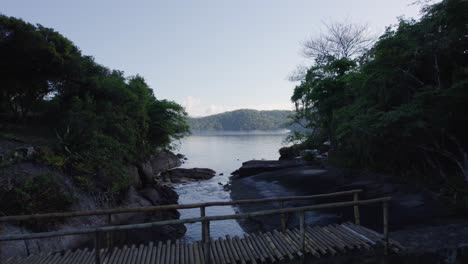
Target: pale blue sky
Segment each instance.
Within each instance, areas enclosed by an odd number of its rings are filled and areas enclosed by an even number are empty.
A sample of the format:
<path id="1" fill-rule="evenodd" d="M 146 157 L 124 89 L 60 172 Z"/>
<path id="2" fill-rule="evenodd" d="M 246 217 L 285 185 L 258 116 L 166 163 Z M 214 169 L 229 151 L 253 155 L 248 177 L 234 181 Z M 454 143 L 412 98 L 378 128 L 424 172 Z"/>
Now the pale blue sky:
<path id="1" fill-rule="evenodd" d="M 0 0 L 0 13 L 21 18 L 32 23 L 38 23 L 55 29 L 73 41 L 85 54 L 94 56 L 97 62 L 109 67 L 125 71 L 126 75 L 142 74 L 153 89 L 158 98 L 174 100 L 185 105 L 190 115 L 204 115 L 241 108 L 272 109 L 292 109 L 290 98 L 295 84 L 286 79 L 299 63 L 307 61 L 300 55 L 301 43 L 309 37 L 319 34 L 322 27 L 322 22 L 349 19 L 356 22 L 368 24 L 375 33 L 382 33 L 386 25 L 395 24 L 398 16 L 418 17 L 420 7 L 411 4 L 416 0 L 213 0 L 170 0 L 164 1 L 146 0 Z"/>

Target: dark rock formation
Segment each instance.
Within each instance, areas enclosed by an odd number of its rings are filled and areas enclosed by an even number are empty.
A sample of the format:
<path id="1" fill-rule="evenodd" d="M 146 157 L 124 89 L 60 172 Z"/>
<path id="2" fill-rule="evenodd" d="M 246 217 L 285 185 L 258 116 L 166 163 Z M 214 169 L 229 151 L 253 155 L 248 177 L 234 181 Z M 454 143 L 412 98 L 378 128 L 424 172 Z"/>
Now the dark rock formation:
<path id="1" fill-rule="evenodd" d="M 291 168 L 296 167 L 303 166 L 307 163 L 301 159 L 293 159 L 291 160 L 253 160 L 242 163 L 242 167 L 232 173 L 231 179 L 241 178 L 254 175 L 260 173 L 264 172 L 282 170 L 287 168 Z"/>
<path id="2" fill-rule="evenodd" d="M 157 154 L 152 156 L 149 161 L 150 161 L 154 174 L 157 175 L 162 172 L 169 170 L 176 167 L 179 167 L 182 163 L 178 157 L 173 153 L 169 151 L 162 151 Z"/>
<path id="3" fill-rule="evenodd" d="M 216 174 L 217 173 L 213 170 L 206 168 L 193 168 L 189 169 L 183 168 L 176 168 L 163 173 L 162 177 L 170 179 L 171 182 L 176 183 L 185 182 L 193 180 L 205 180 L 213 178 Z"/>

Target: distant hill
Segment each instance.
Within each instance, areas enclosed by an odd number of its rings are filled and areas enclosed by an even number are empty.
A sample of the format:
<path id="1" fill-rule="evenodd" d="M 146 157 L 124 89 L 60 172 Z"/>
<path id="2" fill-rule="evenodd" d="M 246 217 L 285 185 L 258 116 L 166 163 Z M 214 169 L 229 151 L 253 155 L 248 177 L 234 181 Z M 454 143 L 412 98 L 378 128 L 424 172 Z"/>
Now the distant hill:
<path id="1" fill-rule="evenodd" d="M 294 112 L 286 110 L 278 110 L 262 111 L 246 109 L 242 109 L 209 116 L 196 118 L 190 117 L 188 120 L 190 127 L 193 132 L 204 131 L 240 131 L 263 130 L 271 130 L 284 129 L 289 127 L 289 120 L 288 116 Z"/>

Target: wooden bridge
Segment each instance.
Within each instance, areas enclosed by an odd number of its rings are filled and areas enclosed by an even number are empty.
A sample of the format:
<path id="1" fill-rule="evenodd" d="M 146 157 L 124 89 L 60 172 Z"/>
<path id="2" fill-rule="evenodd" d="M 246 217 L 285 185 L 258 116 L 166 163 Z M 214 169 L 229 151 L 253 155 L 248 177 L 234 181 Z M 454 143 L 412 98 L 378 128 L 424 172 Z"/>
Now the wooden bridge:
<path id="1" fill-rule="evenodd" d="M 109 226 L 82 229 L 68 230 L 16 235 L 0 235 L 0 241 L 10 241 L 95 233 L 94 249 L 69 250 L 65 252 L 46 252 L 46 253 L 0 260 L 0 264 L 46 264 L 117 263 L 121 264 L 140 263 L 180 264 L 185 263 L 201 264 L 210 263 L 283 263 L 291 261 L 339 255 L 361 250 L 381 250 L 386 255 L 389 251 L 398 252 L 403 249 L 397 242 L 389 239 L 388 232 L 388 202 L 392 198 L 388 197 L 366 200 L 358 200 L 361 189 L 336 193 L 289 197 L 194 204 L 157 206 L 140 208 L 128 208 L 104 210 L 0 217 L 0 222 L 21 221 L 96 215 L 107 216 Z M 108 242 L 113 231 L 130 230 L 175 224 L 195 223 L 202 222 L 202 241 L 191 243 L 184 243 L 180 241 L 157 241 L 138 246 L 128 245 L 121 247 L 102 246 L 102 234 L 106 234 Z M 275 230 L 270 232 L 246 234 L 243 238 L 226 236 L 225 238 L 212 239 L 210 235 L 210 222 L 231 219 L 243 219 L 281 214 L 281 231 Z M 189 208 L 200 208 L 200 217 L 196 218 L 163 221 L 129 225 L 112 226 L 110 215 L 134 212 L 153 212 L 171 209 L 187 209 Z M 354 223 L 346 223 L 323 226 L 306 226 L 305 221 L 305 213 L 314 210 L 350 206 L 354 207 Z M 281 209 L 275 209 L 243 214 L 212 216 L 205 216 L 206 207 L 226 205 L 255 204 L 268 202 L 279 203 Z M 381 234 L 360 225 L 359 205 L 382 203 L 383 220 L 383 233 Z M 318 204 L 306 206 L 285 208 L 285 202 L 290 201 L 305 200 L 339 196 L 352 195 L 354 200 L 346 202 Z M 300 227 L 287 229 L 286 224 L 286 214 L 297 213 Z"/>

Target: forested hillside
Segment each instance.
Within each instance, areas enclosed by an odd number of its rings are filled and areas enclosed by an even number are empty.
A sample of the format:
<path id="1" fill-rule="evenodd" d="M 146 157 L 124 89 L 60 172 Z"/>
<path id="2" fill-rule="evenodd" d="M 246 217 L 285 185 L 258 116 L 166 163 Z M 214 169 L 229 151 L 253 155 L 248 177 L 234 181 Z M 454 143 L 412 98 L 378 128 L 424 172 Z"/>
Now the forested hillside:
<path id="1" fill-rule="evenodd" d="M 190 128 L 193 132 L 200 131 L 238 131 L 261 130 L 272 130 L 288 128 L 290 122 L 289 117 L 293 111 L 281 110 L 261 111 L 255 110 L 243 109 L 204 117 L 194 118 L 189 118 L 188 121 Z"/>
<path id="2" fill-rule="evenodd" d="M 99 183 L 102 188 L 117 191 L 125 189 L 129 181 L 124 169 L 127 164 L 136 164 L 155 152 L 155 150 L 169 147 L 172 140 L 183 137 L 189 130 L 185 120 L 186 114 L 183 108 L 174 102 L 157 99 L 152 90 L 141 76 L 125 76 L 122 71 L 110 69 L 95 62 L 94 58 L 83 54 L 71 41 L 52 29 L 39 25 L 33 25 L 17 18 L 0 15 L 0 129 L 2 138 L 17 139 L 27 135 L 46 145 L 41 148 L 40 158 L 46 163 L 75 176 L 75 180 L 89 184 Z M 14 158 L 0 156 L 0 165 Z"/>
<path id="3" fill-rule="evenodd" d="M 307 120 L 307 126 L 313 129 L 314 133 L 306 135 L 304 145 L 313 146 L 325 141 L 331 141 L 330 160 L 353 166 L 382 170 L 407 179 L 421 178 L 426 183 L 444 183 L 451 192 L 468 194 L 467 182 L 468 114 L 468 1 L 456 0 L 445 0 L 424 8 L 421 20 L 400 19 L 398 24 L 387 28 L 386 32 L 370 47 L 359 45 L 365 42 L 361 31 L 341 25 L 330 27 L 329 38 L 315 39 L 307 43 L 305 48 L 314 60 L 314 64 L 308 71 L 305 77 L 295 89 L 291 99 L 296 104 L 297 112 L 296 119 Z"/>

